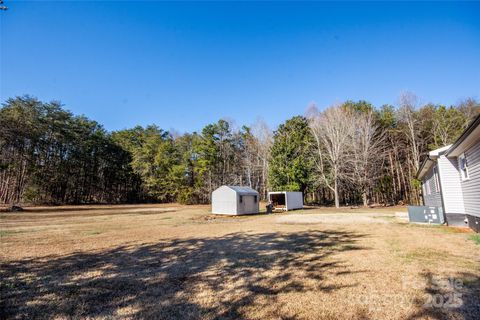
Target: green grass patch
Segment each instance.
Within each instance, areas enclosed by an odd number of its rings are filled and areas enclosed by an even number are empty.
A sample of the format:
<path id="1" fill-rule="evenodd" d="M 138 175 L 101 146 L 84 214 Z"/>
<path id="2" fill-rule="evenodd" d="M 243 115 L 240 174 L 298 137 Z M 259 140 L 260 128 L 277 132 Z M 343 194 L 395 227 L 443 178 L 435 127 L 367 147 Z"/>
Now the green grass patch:
<path id="1" fill-rule="evenodd" d="M 344 245 L 340 248 L 343 250 L 356 250 L 360 249 L 360 247 L 356 245 L 351 244 L 347 244 L 345 245 Z"/>
<path id="2" fill-rule="evenodd" d="M 1 230 L 0 233 L 0 237 L 2 237 L 9 236 L 20 232 L 16 231 L 6 230 Z"/>
<path id="3" fill-rule="evenodd" d="M 422 229 L 438 229 L 442 227 L 443 226 L 438 225 L 422 223 L 413 223 L 411 222 L 407 224 L 403 224 L 401 225 L 407 228 Z"/>
<path id="4" fill-rule="evenodd" d="M 463 278 L 465 279 L 461 279 L 464 285 L 471 288 L 480 288 L 480 279 L 476 278 Z"/>
<path id="5" fill-rule="evenodd" d="M 410 262 L 415 261 L 420 261 L 435 260 L 442 256 L 444 254 L 443 253 L 436 250 L 434 250 L 425 248 L 423 249 L 419 249 L 410 251 L 404 254 L 403 257 L 406 261 Z"/>
<path id="6" fill-rule="evenodd" d="M 33 229 L 29 229 L 31 230 L 0 230 L 0 237 L 5 237 L 14 235 L 19 234 L 31 232 L 35 232 L 39 230 Z"/>
<path id="7" fill-rule="evenodd" d="M 425 229 L 434 230 L 444 234 L 456 234 L 468 232 L 468 229 L 464 228 L 452 227 L 444 225 L 431 224 L 411 223 L 407 223 L 409 224 L 404 224 L 402 225 L 408 228 Z"/>
<path id="8" fill-rule="evenodd" d="M 98 235 L 102 233 L 103 232 L 96 230 L 90 230 L 92 231 L 88 231 L 83 234 L 87 236 Z"/>
<path id="9" fill-rule="evenodd" d="M 468 238 L 478 245 L 480 245 L 480 234 L 474 234 L 476 235 L 472 235 Z"/>
<path id="10" fill-rule="evenodd" d="M 380 219 L 384 220 L 391 221 L 395 220 L 397 218 L 394 216 L 386 215 L 383 215 L 379 216 L 372 216 L 373 219 Z"/>

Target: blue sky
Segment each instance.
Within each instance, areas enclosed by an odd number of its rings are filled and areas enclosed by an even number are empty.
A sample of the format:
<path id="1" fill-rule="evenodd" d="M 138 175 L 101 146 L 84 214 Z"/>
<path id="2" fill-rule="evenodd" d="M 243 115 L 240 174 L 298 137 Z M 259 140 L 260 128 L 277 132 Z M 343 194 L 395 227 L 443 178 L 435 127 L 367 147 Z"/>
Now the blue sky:
<path id="1" fill-rule="evenodd" d="M 413 91 L 425 102 L 453 104 L 466 97 L 480 98 L 480 2 L 450 3 L 347 3 L 225 2 L 221 3 L 138 1 L 6 1 L 10 10 L 0 13 L 0 101 L 16 95 L 31 94 L 43 100 L 60 99 L 74 114 L 83 114 L 113 130 L 154 123 L 165 129 L 174 128 L 181 132 L 199 130 L 205 125 L 221 118 L 235 119 L 237 125 L 250 124 L 260 117 L 273 127 L 296 114 L 302 114 L 312 101 L 322 108 L 339 101 L 364 99 L 378 105 L 386 103 L 395 104 L 400 93 L 406 90 Z"/>

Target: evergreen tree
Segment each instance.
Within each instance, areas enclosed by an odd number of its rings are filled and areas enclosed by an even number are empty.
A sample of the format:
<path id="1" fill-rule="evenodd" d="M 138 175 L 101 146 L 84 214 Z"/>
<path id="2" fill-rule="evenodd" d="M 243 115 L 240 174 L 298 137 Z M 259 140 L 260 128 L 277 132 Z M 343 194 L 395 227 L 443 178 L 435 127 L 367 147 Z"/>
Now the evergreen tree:
<path id="1" fill-rule="evenodd" d="M 269 166 L 269 187 L 273 190 L 299 191 L 303 192 L 312 187 L 313 183 L 314 164 L 313 161 L 313 138 L 309 128 L 306 118 L 300 116 L 296 116 L 288 120 L 277 129 L 274 133 Z"/>

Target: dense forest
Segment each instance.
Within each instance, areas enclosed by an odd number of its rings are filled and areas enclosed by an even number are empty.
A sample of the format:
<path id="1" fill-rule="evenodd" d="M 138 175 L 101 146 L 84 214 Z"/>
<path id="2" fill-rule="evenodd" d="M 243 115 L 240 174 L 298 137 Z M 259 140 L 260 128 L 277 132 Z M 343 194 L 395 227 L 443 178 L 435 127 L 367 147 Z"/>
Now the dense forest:
<path id="1" fill-rule="evenodd" d="M 416 96 L 410 93 L 401 94 L 397 106 L 385 105 L 376 107 L 365 101 L 349 101 L 320 110 L 314 105 L 310 106 L 305 114 L 287 120 L 272 132 L 264 122 L 258 121 L 250 127 L 237 128 L 230 122 L 223 120 L 207 125 L 199 132 L 180 134 L 167 132 L 155 125 L 108 132 L 100 124 L 83 116 L 74 115 L 56 101 L 46 103 L 28 96 L 8 99 L 0 108 L 0 203 L 9 204 L 23 203 L 52 204 L 161 202 L 208 203 L 211 191 L 221 185 L 245 185 L 257 189 L 264 198 L 268 190 L 298 190 L 304 192 L 306 202 L 331 205 L 419 203 L 421 197 L 419 183 L 414 177 L 428 150 L 452 143 L 480 111 L 480 104 L 472 99 L 467 99 L 454 106 L 427 104 L 420 105 Z"/>

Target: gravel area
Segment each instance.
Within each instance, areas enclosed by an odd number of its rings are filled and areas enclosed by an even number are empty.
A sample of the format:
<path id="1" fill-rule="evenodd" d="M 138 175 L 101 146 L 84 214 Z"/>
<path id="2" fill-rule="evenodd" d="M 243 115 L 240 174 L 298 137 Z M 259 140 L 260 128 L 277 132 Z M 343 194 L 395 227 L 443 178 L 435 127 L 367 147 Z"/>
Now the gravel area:
<path id="1" fill-rule="evenodd" d="M 277 223 L 286 224 L 319 224 L 323 223 L 334 224 L 361 224 L 380 223 L 385 224 L 391 222 L 388 220 L 391 216 L 383 216 L 368 214 L 369 213 L 361 214 L 356 213 L 354 214 L 307 214 L 309 215 L 301 214 L 293 214 L 285 216 L 278 217 L 276 220 Z"/>

